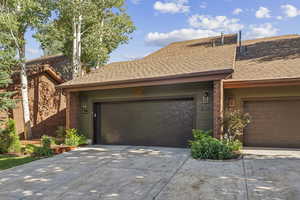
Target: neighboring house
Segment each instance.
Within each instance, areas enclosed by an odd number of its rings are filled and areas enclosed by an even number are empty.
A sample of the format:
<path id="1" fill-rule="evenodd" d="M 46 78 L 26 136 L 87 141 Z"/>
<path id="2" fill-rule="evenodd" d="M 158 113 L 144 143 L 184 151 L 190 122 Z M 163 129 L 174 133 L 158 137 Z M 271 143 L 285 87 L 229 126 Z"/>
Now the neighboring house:
<path id="1" fill-rule="evenodd" d="M 72 67 L 70 62 L 66 56 L 62 55 L 53 55 L 51 56 L 45 56 L 38 58 L 30 60 L 26 62 L 27 68 L 33 67 L 39 65 L 39 66 L 44 65 L 48 65 L 52 68 L 66 81 L 71 80 L 72 78 Z"/>
<path id="2" fill-rule="evenodd" d="M 58 126 L 65 126 L 65 119 L 66 101 L 65 96 L 60 89 L 56 89 L 56 86 L 66 81 L 57 71 L 62 71 L 66 58 L 62 56 L 51 56 L 49 57 L 44 57 L 26 62 L 28 79 L 28 89 L 30 109 L 32 128 L 33 138 L 38 138 L 43 135 L 48 135 L 53 136 Z M 12 77 L 14 82 L 7 88 L 11 91 L 18 91 L 14 96 L 15 99 L 18 99 L 16 107 L 10 112 L 9 116 L 15 120 L 18 133 L 24 138 L 24 128 L 23 111 L 21 98 L 20 83 L 19 73 L 15 72 Z M 70 76 L 64 74 L 66 79 Z"/>
<path id="3" fill-rule="evenodd" d="M 67 96 L 67 104 L 66 125 L 70 128 L 78 128 L 82 132 L 88 135 L 95 143 L 108 144 L 148 145 L 185 147 L 192 136 L 190 131 L 194 128 L 207 130 L 212 129 L 215 137 L 219 138 L 222 130 L 221 121 L 224 109 L 240 109 L 250 113 L 252 120 L 251 124 L 246 128 L 243 140 L 244 144 L 249 146 L 300 147 L 300 35 L 291 35 L 246 41 L 239 46 L 236 34 L 173 43 L 139 60 L 125 62 L 111 63 L 82 77 L 70 81 L 60 85 L 59 88 L 63 88 Z"/>

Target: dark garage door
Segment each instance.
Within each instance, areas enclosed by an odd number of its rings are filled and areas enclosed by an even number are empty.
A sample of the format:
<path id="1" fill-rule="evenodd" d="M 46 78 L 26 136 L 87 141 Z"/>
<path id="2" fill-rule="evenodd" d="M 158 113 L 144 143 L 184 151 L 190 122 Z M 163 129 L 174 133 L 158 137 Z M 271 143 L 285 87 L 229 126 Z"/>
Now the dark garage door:
<path id="1" fill-rule="evenodd" d="M 253 146 L 276 147 L 300 147 L 300 100 L 270 100 L 268 101 L 252 101 L 244 102 L 244 111 L 250 113 L 252 120 L 249 126 L 246 128 L 244 136 L 244 142 L 246 146 Z"/>
<path id="2" fill-rule="evenodd" d="M 100 123 L 99 127 L 100 131 L 100 143 L 105 144 L 141 145 L 180 147 L 186 147 L 188 139 L 191 139 L 191 133 L 193 126 L 193 118 L 195 110 L 194 105 L 194 101 L 191 99 L 175 99 L 173 100 L 154 100 L 130 102 L 108 103 L 100 103 L 100 113 L 101 113 L 99 121 Z"/>

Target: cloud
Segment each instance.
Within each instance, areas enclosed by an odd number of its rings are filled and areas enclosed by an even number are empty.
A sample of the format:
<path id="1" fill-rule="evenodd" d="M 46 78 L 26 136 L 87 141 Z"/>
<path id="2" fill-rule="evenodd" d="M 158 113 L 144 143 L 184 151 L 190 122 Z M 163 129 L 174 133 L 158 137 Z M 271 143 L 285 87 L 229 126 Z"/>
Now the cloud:
<path id="1" fill-rule="evenodd" d="M 243 12 L 243 9 L 239 8 L 236 8 L 232 13 L 232 14 L 237 15 L 238 15 Z"/>
<path id="2" fill-rule="evenodd" d="M 207 8 L 207 2 L 201 2 L 199 7 L 203 9 Z"/>
<path id="3" fill-rule="evenodd" d="M 218 35 L 221 33 L 210 30 L 206 30 L 189 28 L 190 29 L 182 29 L 176 30 L 169 32 L 164 33 L 154 32 L 150 32 L 146 37 L 146 42 L 148 45 L 159 46 L 165 46 L 170 43 L 173 42 L 187 40 L 196 39 L 205 37 L 209 37 Z"/>
<path id="4" fill-rule="evenodd" d="M 174 0 L 170 1 L 163 1 L 165 2 L 157 1 L 155 2 L 153 8 L 158 11 L 162 13 L 169 13 L 173 14 L 178 13 L 185 13 L 189 12 L 190 6 L 187 6 L 188 0 Z"/>
<path id="5" fill-rule="evenodd" d="M 228 32 L 236 32 L 244 27 L 245 26 L 239 23 L 240 20 L 235 18 L 229 18 L 225 16 L 215 16 L 215 17 L 207 15 L 193 15 L 188 19 L 189 25 L 195 28 L 199 28 L 217 31 L 219 32 L 223 31 Z"/>
<path id="6" fill-rule="evenodd" d="M 283 11 L 286 17 L 291 17 L 289 18 L 298 17 L 296 16 L 300 15 L 300 10 L 294 6 L 289 4 L 285 4 L 287 5 L 282 5 L 281 8 Z"/>
<path id="7" fill-rule="evenodd" d="M 132 3 L 137 5 L 138 4 L 142 1 L 140 0 L 131 0 Z"/>
<path id="8" fill-rule="evenodd" d="M 271 23 L 264 23 L 266 24 L 254 25 L 250 25 L 249 28 L 250 30 L 247 34 L 246 32 L 246 37 L 249 38 L 257 38 L 268 37 L 276 35 L 278 33 L 279 29 L 275 28 Z"/>
<path id="9" fill-rule="evenodd" d="M 278 20 L 282 20 L 284 18 L 281 16 L 277 16 L 276 19 Z"/>
<path id="10" fill-rule="evenodd" d="M 259 8 L 256 12 L 256 18 L 270 18 L 271 16 L 270 14 L 271 12 L 268 8 L 264 7 L 259 7 Z"/>

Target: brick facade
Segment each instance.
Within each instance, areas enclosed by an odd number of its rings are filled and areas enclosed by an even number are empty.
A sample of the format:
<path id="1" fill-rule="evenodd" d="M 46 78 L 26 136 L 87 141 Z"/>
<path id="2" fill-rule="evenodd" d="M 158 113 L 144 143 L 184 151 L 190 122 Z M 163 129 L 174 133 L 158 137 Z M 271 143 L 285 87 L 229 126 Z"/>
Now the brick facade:
<path id="1" fill-rule="evenodd" d="M 219 81 L 214 81 L 213 90 L 213 134 L 215 138 L 219 138 L 221 137 L 222 129 L 223 108 L 223 101 L 224 97 L 223 92 L 223 84 L 222 80 L 217 80 Z"/>

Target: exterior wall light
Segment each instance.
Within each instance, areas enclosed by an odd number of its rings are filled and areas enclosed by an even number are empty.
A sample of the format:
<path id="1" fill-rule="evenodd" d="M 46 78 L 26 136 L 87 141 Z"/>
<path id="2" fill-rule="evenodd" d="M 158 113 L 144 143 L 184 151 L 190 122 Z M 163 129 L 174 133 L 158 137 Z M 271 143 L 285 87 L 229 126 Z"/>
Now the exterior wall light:
<path id="1" fill-rule="evenodd" d="M 204 104 L 208 104 L 209 102 L 209 92 L 207 91 L 205 91 L 203 95 L 202 103 Z"/>

